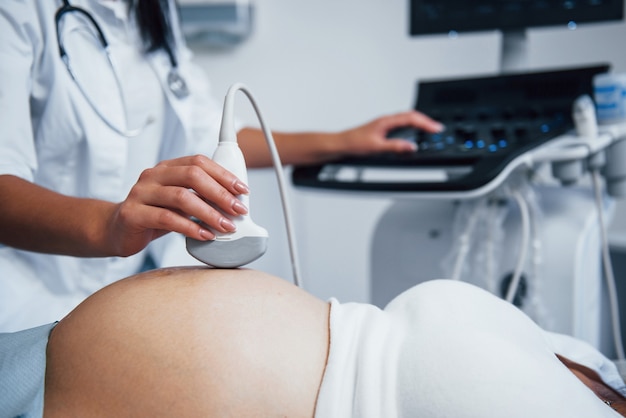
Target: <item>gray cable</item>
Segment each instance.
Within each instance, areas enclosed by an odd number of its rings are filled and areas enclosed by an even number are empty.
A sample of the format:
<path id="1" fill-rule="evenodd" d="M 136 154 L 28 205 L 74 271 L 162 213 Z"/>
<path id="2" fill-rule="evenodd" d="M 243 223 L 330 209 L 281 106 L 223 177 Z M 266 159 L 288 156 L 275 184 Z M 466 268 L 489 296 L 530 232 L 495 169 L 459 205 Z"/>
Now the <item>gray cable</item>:
<path id="1" fill-rule="evenodd" d="M 516 190 L 511 193 L 518 204 L 520 212 L 522 229 L 522 236 L 520 246 L 521 246 L 516 267 L 515 268 L 513 276 L 507 290 L 506 299 L 507 302 L 512 303 L 514 299 L 521 280 L 524 263 L 525 263 L 530 239 L 530 218 L 528 205 L 519 191 Z"/>
<path id="2" fill-rule="evenodd" d="M 610 251 L 608 238 L 606 232 L 606 222 L 604 218 L 601 191 L 601 182 L 600 167 L 592 167 L 590 170 L 591 175 L 596 207 L 598 212 L 598 216 L 600 232 L 602 264 L 609 300 L 609 304 L 614 345 L 618 360 L 626 360 L 626 356 L 624 348 L 622 336 L 619 303 L 616 286 L 616 281 L 610 258 Z M 575 141 L 572 145 L 579 145 L 587 148 L 590 156 L 593 152 L 591 147 L 586 141 Z"/>
<path id="3" fill-rule="evenodd" d="M 298 261 L 297 248 L 291 213 L 287 196 L 286 186 L 286 182 L 284 178 L 283 167 L 271 132 L 266 125 L 256 101 L 247 87 L 240 83 L 235 83 L 228 92 L 232 94 L 238 90 L 242 91 L 249 99 L 256 113 L 266 140 L 272 158 L 273 164 L 277 179 L 282 205 L 285 224 L 290 252 L 294 283 L 298 287 L 303 287 Z"/>
<path id="4" fill-rule="evenodd" d="M 617 294 L 616 283 L 610 257 L 609 245 L 603 212 L 603 208 L 600 183 L 600 174 L 598 169 L 593 169 L 591 172 L 595 197 L 595 201 L 597 206 L 600 229 L 600 233 L 602 249 L 602 259 L 605 276 L 608 292 L 612 323 L 612 328 L 617 358 L 624 361 L 625 356 L 621 330 L 619 311 L 619 304 Z"/>

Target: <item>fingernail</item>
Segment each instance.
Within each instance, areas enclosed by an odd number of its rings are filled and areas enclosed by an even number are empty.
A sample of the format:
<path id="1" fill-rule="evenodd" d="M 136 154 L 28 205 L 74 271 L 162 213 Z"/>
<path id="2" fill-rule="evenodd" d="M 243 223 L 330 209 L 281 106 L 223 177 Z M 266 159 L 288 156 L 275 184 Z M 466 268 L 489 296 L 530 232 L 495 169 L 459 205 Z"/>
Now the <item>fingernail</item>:
<path id="1" fill-rule="evenodd" d="M 236 212 L 239 214 L 247 214 L 248 212 L 247 208 L 239 201 L 235 201 L 232 206 L 235 212 Z"/>
<path id="2" fill-rule="evenodd" d="M 201 228 L 199 231 L 200 236 L 204 239 L 207 240 L 213 240 L 215 239 L 215 235 L 209 231 Z"/>
<path id="3" fill-rule="evenodd" d="M 220 226 L 226 231 L 232 231 L 236 230 L 236 227 L 234 223 L 228 219 L 226 218 L 222 218 L 220 221 Z"/>
<path id="4" fill-rule="evenodd" d="M 435 128 L 437 132 L 441 132 L 445 130 L 445 125 L 441 123 L 436 122 L 435 127 Z"/>
<path id="5" fill-rule="evenodd" d="M 239 193 L 243 194 L 247 194 L 249 193 L 249 189 L 248 186 L 241 182 L 240 181 L 236 181 L 234 185 L 235 190 Z"/>

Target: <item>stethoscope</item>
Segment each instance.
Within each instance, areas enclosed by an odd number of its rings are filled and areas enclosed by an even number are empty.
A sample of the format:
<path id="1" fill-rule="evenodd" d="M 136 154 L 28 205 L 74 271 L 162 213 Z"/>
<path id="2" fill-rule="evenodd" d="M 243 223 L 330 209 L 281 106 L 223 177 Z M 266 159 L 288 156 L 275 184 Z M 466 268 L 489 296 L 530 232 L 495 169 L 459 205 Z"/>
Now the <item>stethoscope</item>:
<path id="1" fill-rule="evenodd" d="M 60 22 L 64 15 L 74 12 L 78 13 L 87 19 L 92 25 L 95 30 L 98 40 L 104 51 L 109 65 L 111 67 L 124 110 L 126 106 L 121 88 L 121 84 L 116 72 L 110 52 L 109 48 L 109 44 L 100 27 L 91 14 L 84 9 L 70 5 L 69 0 L 63 0 L 63 4 L 57 11 L 55 15 L 56 32 L 60 56 L 66 67 L 72 79 L 90 106 L 102 121 L 113 130 L 121 135 L 128 137 L 133 137 L 139 135 L 147 126 L 153 122 L 153 118 L 148 118 L 139 128 L 131 129 L 122 129 L 117 126 L 104 115 L 90 98 L 80 83 L 71 66 L 70 60 L 63 43 L 59 28 Z M 178 62 L 170 46 L 166 45 L 165 49 L 170 61 L 171 68 L 167 76 L 167 86 L 175 98 L 182 99 L 186 97 L 190 94 L 186 83 L 178 71 Z"/>

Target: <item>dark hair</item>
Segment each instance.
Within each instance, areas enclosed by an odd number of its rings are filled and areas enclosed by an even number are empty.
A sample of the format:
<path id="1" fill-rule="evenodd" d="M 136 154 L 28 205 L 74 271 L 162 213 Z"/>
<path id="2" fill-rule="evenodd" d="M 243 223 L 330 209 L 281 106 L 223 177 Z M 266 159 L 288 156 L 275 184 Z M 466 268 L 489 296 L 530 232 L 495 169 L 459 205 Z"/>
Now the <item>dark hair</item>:
<path id="1" fill-rule="evenodd" d="M 171 18 L 169 0 L 130 0 L 129 4 L 130 8 L 135 10 L 136 17 L 142 39 L 147 52 L 152 52 L 162 49 L 173 52 L 174 50 L 174 39 L 170 19 Z"/>

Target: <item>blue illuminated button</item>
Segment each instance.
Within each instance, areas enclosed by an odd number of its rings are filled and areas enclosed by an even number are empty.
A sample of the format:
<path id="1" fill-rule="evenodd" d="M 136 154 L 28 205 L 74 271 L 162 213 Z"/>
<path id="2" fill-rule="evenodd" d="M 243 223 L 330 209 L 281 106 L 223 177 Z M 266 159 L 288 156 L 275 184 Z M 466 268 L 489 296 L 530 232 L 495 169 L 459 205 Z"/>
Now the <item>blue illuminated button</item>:
<path id="1" fill-rule="evenodd" d="M 478 140 L 476 143 L 477 148 L 481 149 L 485 147 L 485 145 L 486 145 L 484 140 Z"/>
<path id="2" fill-rule="evenodd" d="M 474 148 L 474 144 L 473 141 L 469 140 L 466 140 L 464 144 L 467 150 L 468 149 L 472 149 Z"/>
<path id="3" fill-rule="evenodd" d="M 498 141 L 498 146 L 501 148 L 506 148 L 508 146 L 508 142 L 506 140 L 502 139 Z"/>
<path id="4" fill-rule="evenodd" d="M 488 148 L 489 151 L 492 152 L 496 152 L 498 150 L 498 146 L 494 144 L 490 144 Z"/>

